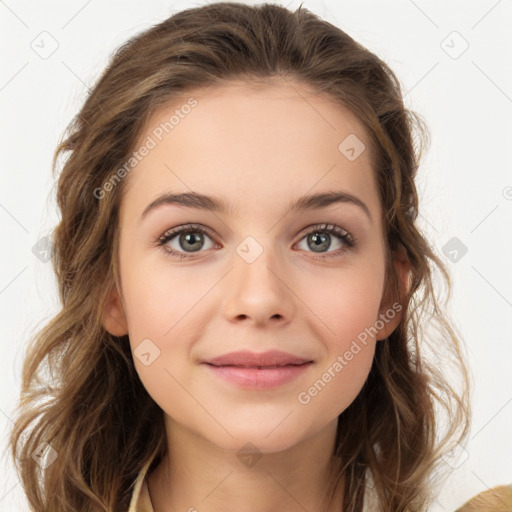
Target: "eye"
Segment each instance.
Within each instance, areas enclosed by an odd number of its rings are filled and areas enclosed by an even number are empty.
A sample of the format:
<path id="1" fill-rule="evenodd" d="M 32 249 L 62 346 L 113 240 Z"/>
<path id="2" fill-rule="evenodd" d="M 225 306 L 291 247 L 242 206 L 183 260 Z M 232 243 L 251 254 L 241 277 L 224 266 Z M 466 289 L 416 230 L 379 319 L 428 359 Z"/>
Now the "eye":
<path id="1" fill-rule="evenodd" d="M 306 251 L 310 246 L 315 254 L 323 253 L 332 246 L 332 237 L 339 240 L 333 244 L 338 246 L 338 250 L 332 251 L 325 255 L 315 256 L 314 259 L 325 259 L 331 257 L 339 256 L 343 252 L 355 248 L 356 242 L 354 238 L 349 232 L 338 226 L 325 224 L 315 226 L 307 232 L 306 236 L 302 238 L 300 243 L 306 242 Z"/>
<path id="2" fill-rule="evenodd" d="M 193 254 L 199 252 L 204 244 L 205 237 L 212 240 L 207 229 L 202 226 L 193 224 L 188 224 L 168 231 L 158 238 L 157 245 L 162 247 L 170 256 L 177 256 L 183 259 L 187 259 L 192 258 L 187 253 Z M 169 242 L 173 242 L 174 246 L 169 245 Z M 213 244 L 209 247 L 206 247 L 206 249 L 212 248 Z"/>

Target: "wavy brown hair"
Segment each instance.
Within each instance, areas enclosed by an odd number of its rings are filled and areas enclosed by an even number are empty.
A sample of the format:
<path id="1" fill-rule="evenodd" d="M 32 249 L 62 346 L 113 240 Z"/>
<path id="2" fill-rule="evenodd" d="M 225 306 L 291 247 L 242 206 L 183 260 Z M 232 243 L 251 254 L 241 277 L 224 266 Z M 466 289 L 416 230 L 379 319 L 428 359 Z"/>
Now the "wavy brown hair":
<path id="1" fill-rule="evenodd" d="M 30 505 L 35 512 L 102 511 L 126 511 L 138 472 L 152 460 L 150 472 L 167 453 L 162 411 L 147 392 L 135 371 L 128 336 L 115 337 L 104 329 L 101 316 L 110 290 L 119 285 L 118 260 L 119 208 L 126 179 L 99 200 L 97 192 L 130 157 L 149 117 L 160 107 L 196 88 L 240 79 L 249 84 L 270 83 L 273 79 L 292 80 L 327 96 L 352 111 L 364 124 L 372 147 L 373 169 L 378 183 L 387 246 L 386 293 L 400 301 L 404 309 L 399 327 L 387 338 L 377 343 L 373 366 L 359 395 L 339 417 L 336 445 L 326 496 L 332 499 L 341 477 L 345 475 L 344 511 L 361 511 L 366 494 L 372 492 L 379 510 L 390 512 L 427 510 L 434 476 L 443 451 L 466 438 L 469 422 L 468 378 L 458 334 L 441 309 L 439 291 L 444 283 L 450 291 L 450 276 L 417 225 L 418 197 L 414 180 L 423 148 L 428 141 L 428 130 L 422 118 L 404 107 L 400 83 L 388 65 L 341 30 L 301 6 L 294 12 L 273 4 L 248 5 L 224 2 L 183 10 L 126 42 L 114 55 L 71 124 L 54 154 L 53 170 L 58 176 L 57 202 L 62 216 L 53 233 L 53 261 L 62 307 L 56 316 L 31 340 L 24 360 L 21 395 L 9 445 Z M 402 297 L 391 257 L 401 248 L 411 263 L 410 290 Z M 436 370 L 437 363 L 424 356 L 428 347 L 451 363 L 463 386 L 451 384 Z M 44 469 L 31 455 L 44 442 L 49 443 L 59 456 Z"/>

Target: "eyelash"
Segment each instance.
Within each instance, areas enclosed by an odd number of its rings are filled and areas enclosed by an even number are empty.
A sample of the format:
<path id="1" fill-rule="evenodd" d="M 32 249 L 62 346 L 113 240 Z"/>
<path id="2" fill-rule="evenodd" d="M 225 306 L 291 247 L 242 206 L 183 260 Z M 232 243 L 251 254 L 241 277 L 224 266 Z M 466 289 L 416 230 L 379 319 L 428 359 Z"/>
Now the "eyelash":
<path id="1" fill-rule="evenodd" d="M 198 224 L 187 224 L 165 232 L 154 241 L 156 245 L 163 248 L 166 253 L 171 257 L 178 257 L 182 260 L 186 260 L 197 259 L 192 255 L 198 252 L 188 254 L 176 251 L 165 244 L 183 232 L 188 233 L 199 233 L 207 235 L 215 242 L 215 238 L 212 235 L 209 230 Z M 334 234 L 341 239 L 346 247 L 332 252 L 333 254 L 327 253 L 323 256 L 314 256 L 313 259 L 320 260 L 325 260 L 332 257 L 340 256 L 341 252 L 348 251 L 355 248 L 357 243 L 354 237 L 347 231 L 335 225 L 324 224 L 311 226 L 309 230 L 303 235 L 299 242 L 309 235 L 314 233 L 323 234 Z"/>

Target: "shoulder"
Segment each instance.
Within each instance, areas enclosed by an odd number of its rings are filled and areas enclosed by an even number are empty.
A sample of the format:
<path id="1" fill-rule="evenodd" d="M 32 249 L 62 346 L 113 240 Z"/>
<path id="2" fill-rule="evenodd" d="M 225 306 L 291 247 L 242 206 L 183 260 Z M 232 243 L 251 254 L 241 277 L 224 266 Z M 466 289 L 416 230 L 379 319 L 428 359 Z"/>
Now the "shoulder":
<path id="1" fill-rule="evenodd" d="M 454 512 L 512 512 L 512 485 L 502 485 L 490 489 L 480 493 L 472 498 Z"/>

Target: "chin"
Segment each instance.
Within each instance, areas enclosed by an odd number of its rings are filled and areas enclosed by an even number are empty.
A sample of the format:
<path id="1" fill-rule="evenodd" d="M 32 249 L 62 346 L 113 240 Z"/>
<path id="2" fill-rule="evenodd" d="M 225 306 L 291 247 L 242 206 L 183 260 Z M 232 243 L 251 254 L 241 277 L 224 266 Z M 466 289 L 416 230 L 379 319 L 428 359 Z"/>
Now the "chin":
<path id="1" fill-rule="evenodd" d="M 209 440 L 221 448 L 239 453 L 252 452 L 263 454 L 281 452 L 290 448 L 304 440 L 307 435 L 302 435 L 295 426 L 291 425 L 286 428 L 282 424 L 276 428 L 274 421 L 272 427 L 268 428 L 264 425 L 257 429 L 254 425 L 250 425 L 246 428 L 227 428 L 233 437 L 231 437 L 224 432 L 218 436 L 212 438 L 210 432 Z"/>

